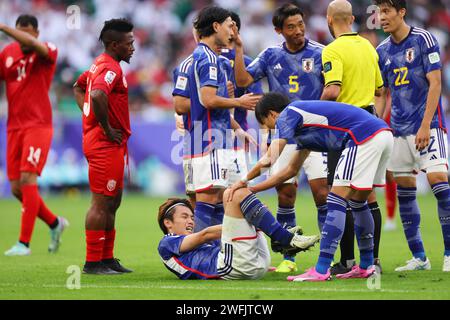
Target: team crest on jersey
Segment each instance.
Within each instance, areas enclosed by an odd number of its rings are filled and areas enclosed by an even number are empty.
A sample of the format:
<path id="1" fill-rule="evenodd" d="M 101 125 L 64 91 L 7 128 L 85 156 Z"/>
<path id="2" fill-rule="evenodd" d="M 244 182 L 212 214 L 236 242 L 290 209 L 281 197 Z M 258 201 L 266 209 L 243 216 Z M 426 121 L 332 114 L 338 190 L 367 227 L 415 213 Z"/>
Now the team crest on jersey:
<path id="1" fill-rule="evenodd" d="M 5 64 L 5 66 L 6 68 L 10 68 L 12 66 L 13 62 L 14 62 L 12 57 L 10 56 L 6 59 Z"/>
<path id="2" fill-rule="evenodd" d="M 109 180 L 107 184 L 107 190 L 111 192 L 113 192 L 115 190 L 117 183 L 115 180 Z"/>
<path id="3" fill-rule="evenodd" d="M 303 59 L 302 61 L 303 71 L 307 73 L 313 72 L 314 70 L 314 58 L 311 58 L 307 59 Z"/>
<path id="4" fill-rule="evenodd" d="M 128 86 L 127 81 L 124 75 L 123 78 L 123 84 L 126 89 Z"/>
<path id="5" fill-rule="evenodd" d="M 406 60 L 408 63 L 412 63 L 414 61 L 415 57 L 415 50 L 414 48 L 410 48 L 406 50 Z"/>
<path id="6" fill-rule="evenodd" d="M 105 76 L 104 78 L 105 82 L 109 84 L 110 85 L 112 84 L 116 76 L 116 73 L 112 71 L 108 71 Z"/>

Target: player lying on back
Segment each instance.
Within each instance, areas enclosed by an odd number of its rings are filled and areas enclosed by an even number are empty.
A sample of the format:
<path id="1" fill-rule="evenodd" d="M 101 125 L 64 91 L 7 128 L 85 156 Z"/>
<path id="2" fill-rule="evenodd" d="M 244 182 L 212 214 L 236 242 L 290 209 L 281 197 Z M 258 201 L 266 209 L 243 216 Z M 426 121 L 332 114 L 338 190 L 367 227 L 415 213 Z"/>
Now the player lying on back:
<path id="1" fill-rule="evenodd" d="M 337 166 L 333 185 L 327 199 L 328 212 L 322 231 L 319 260 L 316 267 L 299 276 L 287 277 L 291 281 L 325 281 L 331 278 L 329 268 L 344 230 L 347 204 L 348 202 L 354 214 L 356 235 L 360 251 L 361 262 L 359 266 L 354 266 L 350 272 L 340 275 L 340 278 L 365 278 L 374 273 L 373 262 L 373 243 L 374 224 L 367 202 L 368 197 L 374 186 L 384 186 L 387 161 L 392 151 L 393 139 L 392 134 L 385 122 L 354 106 L 336 102 L 322 101 L 295 101 L 291 103 L 285 96 L 277 93 L 270 93 L 263 96 L 256 108 L 256 116 L 259 122 L 271 129 L 277 129 L 277 139 L 273 140 L 266 155 L 251 169 L 246 178 L 233 186 L 230 195 L 236 190 L 247 186 L 247 182 L 259 176 L 263 167 L 270 167 L 278 158 L 289 139 L 293 139 L 297 145 L 297 149 L 286 168 L 267 180 L 250 188 L 255 193 L 275 187 L 298 173 L 310 151 L 322 152 L 343 150 L 342 156 Z"/>
<path id="2" fill-rule="evenodd" d="M 319 241 L 319 235 L 303 236 L 299 227 L 295 227 L 288 230 L 275 220 L 271 212 L 248 189 L 242 188 L 234 193 L 233 201 L 225 203 L 225 213 L 222 225 L 215 225 L 194 233 L 194 213 L 189 201 L 185 199 L 170 199 L 160 206 L 158 216 L 158 223 L 165 236 L 159 243 L 158 251 L 166 268 L 182 280 L 197 279 L 257 280 L 263 277 L 268 270 L 270 263 L 270 253 L 267 242 L 262 232 L 266 233 L 271 239 L 279 243 L 284 252 L 292 254 L 306 250 Z M 224 199 L 228 199 L 230 191 L 227 189 L 224 194 Z"/>

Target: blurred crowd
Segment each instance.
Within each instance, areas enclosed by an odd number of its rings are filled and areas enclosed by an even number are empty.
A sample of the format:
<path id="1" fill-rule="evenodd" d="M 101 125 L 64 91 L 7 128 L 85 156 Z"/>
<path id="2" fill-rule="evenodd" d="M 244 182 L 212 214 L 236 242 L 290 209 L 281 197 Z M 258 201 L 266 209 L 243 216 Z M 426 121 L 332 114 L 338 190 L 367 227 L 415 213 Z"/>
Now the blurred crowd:
<path id="1" fill-rule="evenodd" d="M 0 5 L 0 21 L 13 26 L 18 15 L 25 13 L 35 14 L 39 18 L 41 39 L 55 43 L 59 49 L 59 63 L 51 94 L 53 105 L 56 112 L 65 116 L 79 116 L 72 94 L 72 85 L 80 73 L 89 67 L 94 57 L 102 51 L 98 36 L 104 21 L 114 17 L 127 17 L 135 24 L 136 51 L 130 65 L 124 65 L 130 90 L 130 106 L 132 111 L 152 120 L 164 119 L 171 116 L 172 70 L 183 58 L 191 53 L 195 45 L 191 33 L 192 23 L 197 11 L 206 5 L 214 3 L 239 13 L 242 21 L 241 33 L 245 43 L 246 53 L 254 57 L 266 47 L 279 43 L 283 40 L 273 30 L 271 21 L 272 13 L 277 6 L 288 1 L 266 0 L 133 0 L 86 0 L 80 1 L 58 0 L 1 0 Z M 436 36 L 441 47 L 441 57 L 444 64 L 443 77 L 444 107 L 448 110 L 450 95 L 450 0 L 408 0 L 408 23 L 427 29 Z M 326 10 L 329 0 L 297 0 L 292 2 L 296 3 L 304 10 L 307 29 L 307 37 L 324 44 L 331 42 L 326 19 Z M 352 0 L 356 21 L 354 29 L 364 34 L 376 45 L 387 36 L 381 30 L 369 30 L 367 23 L 374 20 L 371 0 Z M 0 49 L 11 40 L 0 34 Z M 4 115 L 6 111 L 4 97 L 1 102 L 0 113 Z"/>

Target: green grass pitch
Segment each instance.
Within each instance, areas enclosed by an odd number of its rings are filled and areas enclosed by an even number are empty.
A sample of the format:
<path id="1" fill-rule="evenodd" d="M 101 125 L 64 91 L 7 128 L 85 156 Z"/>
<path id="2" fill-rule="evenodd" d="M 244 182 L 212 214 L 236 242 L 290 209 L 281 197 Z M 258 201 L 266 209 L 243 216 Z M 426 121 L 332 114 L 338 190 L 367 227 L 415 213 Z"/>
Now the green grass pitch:
<path id="1" fill-rule="evenodd" d="M 380 289 L 370 290 L 365 280 L 334 280 L 324 283 L 288 283 L 284 274 L 269 273 L 261 281 L 180 281 L 164 267 L 157 253 L 157 244 L 162 235 L 156 222 L 157 208 L 163 199 L 151 198 L 139 195 L 125 195 L 116 221 L 117 235 L 115 255 L 128 267 L 134 269 L 133 274 L 114 276 L 81 276 L 81 289 L 67 289 L 66 284 L 69 275 L 66 271 L 70 265 L 82 266 L 85 252 L 84 225 L 85 213 L 89 205 L 89 196 L 53 197 L 45 199 L 51 209 L 68 218 L 71 224 L 63 236 L 63 243 L 58 253 L 54 255 L 47 254 L 49 236 L 47 228 L 41 221 L 37 221 L 32 242 L 32 255 L 28 257 L 5 257 L 2 253 L 17 241 L 20 219 L 20 208 L 18 202 L 13 200 L 0 200 L 0 299 L 162 299 L 166 300 L 247 299 L 371 299 L 450 299 L 450 274 L 442 273 L 443 253 L 443 242 L 433 195 L 419 196 L 419 202 L 422 212 L 422 233 L 427 253 L 432 263 L 432 270 L 412 273 L 395 273 L 393 269 L 411 257 L 397 216 L 397 232 L 383 232 L 380 256 L 384 270 L 380 283 Z M 317 233 L 316 214 L 311 196 L 305 193 L 299 195 L 297 203 L 297 220 L 307 234 Z M 313 251 L 296 256 L 301 272 L 314 264 L 319 251 L 317 246 Z M 276 209 L 276 198 L 264 195 L 263 200 L 271 209 Z M 273 266 L 281 262 L 281 256 L 273 254 Z M 384 202 L 380 199 L 380 206 L 384 209 Z"/>

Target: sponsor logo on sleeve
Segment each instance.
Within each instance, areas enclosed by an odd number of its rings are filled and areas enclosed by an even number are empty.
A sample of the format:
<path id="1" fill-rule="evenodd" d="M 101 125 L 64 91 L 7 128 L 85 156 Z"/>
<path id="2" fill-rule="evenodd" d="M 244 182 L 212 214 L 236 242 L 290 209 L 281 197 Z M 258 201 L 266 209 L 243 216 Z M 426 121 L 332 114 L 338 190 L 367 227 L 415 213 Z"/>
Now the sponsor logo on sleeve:
<path id="1" fill-rule="evenodd" d="M 213 66 L 210 66 L 209 71 L 210 79 L 213 80 L 217 81 L 218 75 L 217 77 L 218 71 L 217 73 L 217 68 Z"/>
<path id="2" fill-rule="evenodd" d="M 11 56 L 7 57 L 7 58 L 5 62 L 5 66 L 6 68 L 10 68 L 13 64 L 13 62 L 14 62 L 12 57 Z"/>
<path id="3" fill-rule="evenodd" d="M 116 73 L 112 71 L 108 71 L 106 74 L 104 79 L 106 83 L 108 83 L 110 85 L 112 84 L 116 76 Z"/>
<path id="4" fill-rule="evenodd" d="M 186 77 L 182 76 L 178 76 L 176 84 L 176 89 L 182 90 L 186 90 L 187 86 L 188 79 Z"/>
<path id="5" fill-rule="evenodd" d="M 326 73 L 332 70 L 332 63 L 330 60 L 328 63 L 327 61 L 324 65 L 324 72 Z"/>
<path id="6" fill-rule="evenodd" d="M 430 54 L 429 53 L 428 57 L 431 64 L 434 64 L 440 62 L 440 57 L 438 53 L 439 52 L 434 52 Z"/>

